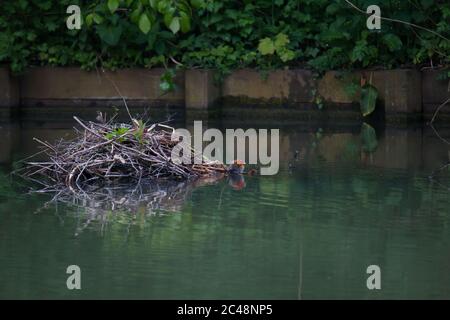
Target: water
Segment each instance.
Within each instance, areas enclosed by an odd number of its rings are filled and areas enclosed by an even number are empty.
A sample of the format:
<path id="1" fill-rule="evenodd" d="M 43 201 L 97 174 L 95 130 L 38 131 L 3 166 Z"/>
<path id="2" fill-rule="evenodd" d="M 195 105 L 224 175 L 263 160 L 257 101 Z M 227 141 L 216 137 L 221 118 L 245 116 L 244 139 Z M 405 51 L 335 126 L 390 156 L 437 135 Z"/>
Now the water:
<path id="1" fill-rule="evenodd" d="M 437 180 L 430 181 L 429 174 L 449 161 L 449 148 L 427 128 L 402 129 L 377 127 L 376 141 L 361 130 L 360 124 L 343 127 L 331 127 L 326 125 L 276 124 L 281 130 L 281 169 L 277 176 L 246 177 L 246 187 L 240 191 L 232 189 L 226 180 L 211 185 L 181 188 L 181 197 L 171 200 L 163 199 L 158 209 L 149 214 L 148 203 L 137 204 L 130 212 L 123 208 L 111 210 L 99 203 L 45 205 L 51 196 L 26 194 L 16 180 L 11 181 L 7 175 L 13 161 L 33 153 L 36 149 L 31 137 L 53 140 L 69 133 L 72 123 L 28 123 L 1 124 L 0 171 L 0 298 L 39 299 L 45 298 L 200 299 L 347 299 L 382 299 L 450 298 L 450 208 L 448 169 L 441 171 Z M 68 290 L 66 286 L 66 267 L 77 264 L 81 269 L 82 290 Z M 381 268 L 381 290 L 368 290 L 366 268 L 373 263 Z M 250 123 L 207 123 L 211 127 L 255 126 Z M 295 150 L 299 150 L 299 160 L 293 160 Z"/>

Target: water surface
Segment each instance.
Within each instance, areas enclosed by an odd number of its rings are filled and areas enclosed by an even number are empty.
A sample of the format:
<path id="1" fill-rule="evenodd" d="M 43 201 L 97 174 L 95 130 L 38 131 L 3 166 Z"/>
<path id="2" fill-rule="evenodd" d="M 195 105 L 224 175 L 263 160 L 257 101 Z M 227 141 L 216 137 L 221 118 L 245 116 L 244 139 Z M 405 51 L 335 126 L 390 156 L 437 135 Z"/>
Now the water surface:
<path id="1" fill-rule="evenodd" d="M 295 123 L 260 124 L 208 123 L 210 127 L 229 128 L 250 127 L 281 128 L 281 169 L 277 176 L 246 177 L 246 188 L 234 190 L 225 179 L 215 184 L 182 189 L 180 198 L 161 200 L 155 208 L 144 201 L 128 209 L 120 206 L 114 210 L 101 203 L 48 203 L 52 196 L 25 193 L 24 188 L 8 176 L 13 162 L 36 151 L 32 136 L 51 141 L 70 133 L 73 123 L 0 123 L 1 144 L 0 154 L 0 298 L 39 299 L 45 298 L 200 299 L 344 299 L 348 298 L 369 299 L 450 298 L 450 182 L 447 169 L 440 172 L 435 180 L 428 179 L 432 172 L 449 161 L 449 148 L 427 128 L 404 129 L 376 127 L 376 141 L 361 131 L 361 124 L 344 127 L 317 124 L 312 126 Z M 371 264 L 379 265 L 382 273 L 382 289 L 370 291 L 366 286 L 366 268 Z M 77 264 L 82 269 L 82 289 L 70 291 L 66 286 L 66 267 Z"/>

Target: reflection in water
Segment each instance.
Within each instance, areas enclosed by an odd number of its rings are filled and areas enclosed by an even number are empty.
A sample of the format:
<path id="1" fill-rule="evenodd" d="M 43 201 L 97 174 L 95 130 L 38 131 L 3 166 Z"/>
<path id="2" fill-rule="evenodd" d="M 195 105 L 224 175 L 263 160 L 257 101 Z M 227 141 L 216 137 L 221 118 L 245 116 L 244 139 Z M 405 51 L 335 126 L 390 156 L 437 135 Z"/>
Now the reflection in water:
<path id="1" fill-rule="evenodd" d="M 139 185 L 131 189 L 127 186 L 104 187 L 93 190 L 85 189 L 85 193 L 73 193 L 66 189 L 65 192 L 59 192 L 52 198 L 52 202 L 56 202 L 63 203 L 78 208 L 86 209 L 86 213 L 96 220 L 96 216 L 102 219 L 110 213 L 119 212 L 128 212 L 132 214 L 140 213 L 146 216 L 157 214 L 161 212 L 173 213 L 180 211 L 185 201 L 192 190 L 193 186 L 185 182 L 164 182 L 166 183 L 156 182 L 151 183 L 147 182 Z"/>
<path id="2" fill-rule="evenodd" d="M 181 213 L 186 201 L 190 198 L 194 189 L 199 187 L 217 184 L 220 179 L 219 177 L 207 177 L 191 181 L 154 180 L 146 180 L 134 186 L 115 184 L 98 186 L 94 185 L 90 186 L 84 186 L 81 192 L 74 192 L 68 188 L 64 188 L 53 191 L 47 189 L 32 191 L 34 193 L 42 193 L 53 196 L 40 208 L 36 212 L 46 209 L 53 205 L 64 205 L 71 210 L 84 216 L 85 221 L 77 231 L 77 235 L 93 221 L 99 222 L 102 225 L 108 222 L 114 221 L 117 215 L 130 215 L 133 219 L 139 216 L 144 219 L 149 216 L 173 213 Z M 232 179 L 238 179 L 245 185 L 244 178 L 236 176 Z"/>
<path id="3" fill-rule="evenodd" d="M 449 161 L 449 149 L 426 128 L 406 129 L 388 128 L 376 131 L 376 145 L 370 142 L 372 133 L 366 132 L 364 136 L 360 125 L 348 128 L 308 128 L 295 124 L 280 127 L 280 148 L 281 170 L 278 175 L 245 177 L 245 183 L 238 179 L 222 180 L 201 186 L 183 185 L 151 185 L 141 191 L 121 189 L 99 190 L 98 198 L 79 198 L 53 202 L 36 213 L 52 197 L 37 194 L 27 195 L 12 185 L 7 173 L 11 161 L 33 153 L 32 136 L 47 140 L 62 134 L 65 129 L 52 131 L 25 126 L 15 131 L 11 129 L 10 142 L 0 145 L 3 158 L 6 147 L 10 152 L 0 177 L 0 298 L 245 298 L 253 299 L 276 298 L 296 299 L 337 298 L 450 298 L 450 223 L 449 172 L 444 170 L 439 173 L 439 183 L 428 178 L 431 172 Z M 67 265 L 78 264 L 82 271 L 82 291 L 68 291 L 65 286 Z M 380 265 L 382 275 L 382 291 L 369 291 L 366 287 L 366 267 L 372 264 Z M 237 127 L 233 125 L 210 123 L 211 127 Z"/>
<path id="4" fill-rule="evenodd" d="M 228 179 L 229 179 L 229 184 L 233 189 L 237 190 L 241 190 L 245 188 L 246 184 L 245 185 L 245 180 L 242 174 L 231 174 Z"/>

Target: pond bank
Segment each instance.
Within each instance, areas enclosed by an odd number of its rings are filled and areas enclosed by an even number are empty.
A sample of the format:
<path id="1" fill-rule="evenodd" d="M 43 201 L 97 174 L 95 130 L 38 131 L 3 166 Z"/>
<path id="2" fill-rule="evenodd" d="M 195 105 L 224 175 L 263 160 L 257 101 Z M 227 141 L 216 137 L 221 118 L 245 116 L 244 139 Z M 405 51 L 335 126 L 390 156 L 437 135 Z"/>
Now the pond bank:
<path id="1" fill-rule="evenodd" d="M 236 70 L 226 77 L 219 86 L 214 80 L 214 70 L 194 70 L 178 71 L 175 79 L 176 91 L 164 94 L 159 87 L 159 80 L 165 69 L 126 69 L 116 72 L 87 72 L 78 68 L 40 67 L 31 68 L 18 76 L 12 76 L 6 67 L 0 67 L 0 117 L 5 118 L 19 113 L 22 117 L 47 117 L 53 113 L 80 112 L 98 110 L 114 106 L 121 107 L 123 103 L 121 95 L 125 97 L 129 106 L 135 108 L 153 107 L 155 111 L 173 108 L 185 113 L 188 118 L 240 118 L 245 117 L 258 118 L 309 120 L 307 119 L 358 120 L 362 118 L 359 105 L 359 94 L 349 94 L 350 85 L 358 85 L 361 78 L 372 79 L 372 84 L 378 89 L 378 101 L 374 117 L 383 119 L 387 122 L 402 123 L 425 121 L 429 120 L 438 106 L 444 102 L 449 96 L 448 80 L 438 80 L 439 70 L 427 70 L 421 71 L 406 69 L 367 71 L 358 71 L 351 73 L 332 71 L 328 72 L 319 80 L 308 70 L 301 69 L 273 71 L 264 76 L 258 71 L 249 69 Z M 450 111 L 443 108 L 440 115 L 441 120 L 450 118 Z"/>

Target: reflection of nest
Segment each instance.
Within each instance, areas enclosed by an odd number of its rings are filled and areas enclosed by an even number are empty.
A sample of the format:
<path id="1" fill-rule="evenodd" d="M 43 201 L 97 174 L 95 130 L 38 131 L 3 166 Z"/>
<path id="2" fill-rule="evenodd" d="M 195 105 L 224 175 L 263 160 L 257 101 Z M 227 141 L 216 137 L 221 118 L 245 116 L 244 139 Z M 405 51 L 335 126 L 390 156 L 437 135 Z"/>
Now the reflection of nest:
<path id="1" fill-rule="evenodd" d="M 49 208 L 52 205 L 56 205 L 57 211 L 60 204 L 62 204 L 73 209 L 73 213 L 79 214 L 80 221 L 75 236 L 94 223 L 99 225 L 102 229 L 111 222 L 115 222 L 124 223 L 129 226 L 136 223 L 138 217 L 141 219 L 149 216 L 180 212 L 196 187 L 214 184 L 222 179 L 224 175 L 217 175 L 214 177 L 200 178 L 193 181 L 187 180 L 179 182 L 171 180 L 150 180 L 142 181 L 133 188 L 128 184 L 93 186 L 83 187 L 83 192 L 73 192 L 67 188 L 63 188 L 49 192 L 45 189 L 32 191 L 33 193 L 50 194 L 54 194 L 53 198 L 36 212 Z"/>
<path id="2" fill-rule="evenodd" d="M 143 213 L 146 215 L 151 215 L 164 212 L 179 212 L 195 187 L 214 183 L 223 177 L 219 176 L 212 178 L 178 182 L 166 180 L 160 181 L 141 181 L 141 183 L 131 188 L 129 184 L 123 185 L 89 186 L 83 189 L 83 192 L 71 192 L 70 189 L 63 188 L 55 193 L 50 203 L 62 203 L 74 207 L 86 209 L 91 212 L 98 214 L 104 214 L 116 211 L 135 213 Z M 38 192 L 49 193 L 46 191 L 36 191 Z"/>

